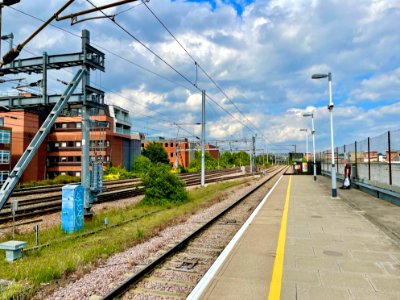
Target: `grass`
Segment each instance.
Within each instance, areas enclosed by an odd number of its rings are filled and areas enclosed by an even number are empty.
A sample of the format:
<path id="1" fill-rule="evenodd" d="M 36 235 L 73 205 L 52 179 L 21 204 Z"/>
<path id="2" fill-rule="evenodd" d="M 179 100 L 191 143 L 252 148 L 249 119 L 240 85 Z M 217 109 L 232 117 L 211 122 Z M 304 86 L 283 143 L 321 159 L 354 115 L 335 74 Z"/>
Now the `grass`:
<path id="1" fill-rule="evenodd" d="M 6 290 L 0 291 L 0 297 L 5 299 L 22 294 L 29 297 L 41 284 L 48 283 L 67 276 L 74 271 L 80 270 L 84 273 L 95 266 L 99 259 L 105 259 L 112 255 L 141 242 L 155 235 L 164 228 L 183 220 L 200 209 L 220 200 L 229 188 L 242 184 L 248 180 L 241 180 L 218 183 L 211 185 L 206 188 L 197 188 L 189 191 L 189 201 L 178 205 L 163 207 L 137 204 L 119 209 L 104 210 L 98 213 L 91 222 L 85 224 L 85 229 L 77 233 L 71 234 L 63 233 L 58 226 L 40 232 L 40 244 L 52 243 L 48 247 L 44 247 L 34 250 L 26 251 L 23 258 L 12 263 L 7 263 L 0 255 L 0 279 L 12 280 L 16 281 Z M 15 240 L 21 240 L 29 242 L 27 247 L 35 246 L 34 233 L 15 235 Z M 108 217 L 110 227 L 105 230 L 101 230 L 93 234 L 83 235 L 104 228 L 104 217 Z M 119 226 L 111 226 L 127 220 L 141 216 L 146 214 L 146 216 Z M 11 239 L 12 237 L 8 236 L 0 240 L 2 242 Z M 147 213 L 157 211 L 151 215 Z"/>

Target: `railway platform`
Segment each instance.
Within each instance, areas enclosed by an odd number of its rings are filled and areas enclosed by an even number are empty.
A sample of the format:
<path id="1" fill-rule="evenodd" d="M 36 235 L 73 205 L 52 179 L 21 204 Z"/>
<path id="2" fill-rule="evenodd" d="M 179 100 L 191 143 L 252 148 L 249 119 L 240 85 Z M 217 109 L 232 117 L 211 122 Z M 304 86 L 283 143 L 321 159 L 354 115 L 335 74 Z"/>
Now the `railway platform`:
<path id="1" fill-rule="evenodd" d="M 355 189 L 347 190 L 338 190 L 338 197 L 334 199 L 330 196 L 330 179 L 319 176 L 315 183 L 312 176 L 283 176 L 269 193 L 254 213 L 221 254 L 214 264 L 189 296 L 189 299 L 400 299 L 400 208 Z"/>

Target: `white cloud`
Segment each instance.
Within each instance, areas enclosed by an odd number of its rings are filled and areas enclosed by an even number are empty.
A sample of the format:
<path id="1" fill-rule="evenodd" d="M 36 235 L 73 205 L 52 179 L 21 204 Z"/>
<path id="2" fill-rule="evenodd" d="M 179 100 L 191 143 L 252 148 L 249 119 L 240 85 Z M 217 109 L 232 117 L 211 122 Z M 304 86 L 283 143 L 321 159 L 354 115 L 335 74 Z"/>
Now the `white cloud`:
<path id="1" fill-rule="evenodd" d="M 245 7 L 242 15 L 238 16 L 232 6 L 219 0 L 214 8 L 206 2 L 160 0 L 148 4 L 198 62 L 217 82 L 246 116 L 240 114 L 199 69 L 197 84 L 236 118 L 231 117 L 211 102 L 207 106 L 208 136 L 215 138 L 253 134 L 236 119 L 252 127 L 245 119 L 250 119 L 271 141 L 283 143 L 300 142 L 305 138 L 297 129 L 308 124 L 310 120 L 301 117 L 301 113 L 315 106 L 319 145 L 329 145 L 329 112 L 327 108 L 327 80 L 311 80 L 311 74 L 332 72 L 335 104 L 334 120 L 337 131 L 336 139 L 339 144 L 351 139 L 361 139 L 369 133 L 396 127 L 392 112 L 397 111 L 400 95 L 400 36 L 394 32 L 400 18 L 400 3 L 389 0 L 351 0 L 346 2 L 333 0 L 257 0 Z M 147 114 L 161 118 L 152 120 L 152 126 L 165 128 L 161 120 L 167 116 L 172 121 L 199 122 L 200 95 L 194 87 L 107 19 L 81 23 L 71 27 L 68 21 L 53 23 L 77 34 L 82 28 L 89 28 L 93 41 L 132 62 L 150 69 L 168 80 L 162 79 L 110 54 L 106 53 L 106 73 L 93 75 L 92 79 L 98 86 L 117 91 L 122 95 L 106 94 L 107 100 L 131 110 L 132 115 Z M 117 17 L 117 21 L 174 67 L 193 83 L 196 79 L 196 71 L 194 63 L 145 8 L 141 5 Z M 50 53 L 76 52 L 80 50 L 80 39 L 49 26 L 25 48 L 36 53 L 46 51 Z M 41 24 L 6 7 L 3 12 L 3 32 L 14 32 L 16 44 L 21 42 Z M 15 7 L 46 20 L 60 6 L 60 2 L 39 0 L 35 1 L 23 1 Z M 83 0 L 75 3 L 64 13 L 70 13 L 90 6 Z M 110 2 L 107 0 L 93 0 L 98 5 Z M 123 11 L 128 5 L 110 10 L 116 12 Z M 7 91 L 7 85 L 2 85 L 2 91 Z M 54 85 L 55 77 L 49 80 Z"/>

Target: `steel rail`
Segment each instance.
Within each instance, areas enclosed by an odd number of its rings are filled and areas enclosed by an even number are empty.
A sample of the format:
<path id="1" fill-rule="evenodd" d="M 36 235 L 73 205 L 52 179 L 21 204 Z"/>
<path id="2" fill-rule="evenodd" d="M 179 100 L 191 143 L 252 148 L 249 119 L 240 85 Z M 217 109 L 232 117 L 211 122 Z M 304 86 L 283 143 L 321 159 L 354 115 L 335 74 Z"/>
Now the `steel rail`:
<path id="1" fill-rule="evenodd" d="M 32 217 L 39 216 L 49 213 L 60 211 L 62 202 L 60 198 L 62 193 L 58 193 L 60 194 L 45 197 L 20 201 L 20 208 L 14 217 L 15 220 L 20 220 Z M 99 194 L 97 203 L 101 203 L 113 201 L 144 194 L 145 189 L 139 185 L 131 188 L 121 189 L 115 188 L 115 191 L 109 191 Z M 225 181 L 252 176 L 255 174 L 244 174 L 229 176 L 229 174 L 223 173 L 228 176 L 219 177 L 215 177 L 220 174 L 210 174 L 207 181 L 208 183 L 212 183 L 220 181 Z M 14 220 L 10 210 L 7 211 L 0 211 L 0 224 L 1 224 Z M 184 180 L 187 186 L 200 185 L 200 179 L 197 173 L 197 177 L 186 180 Z M 275 169 L 269 169 L 271 173 Z M 36 204 L 38 205 L 27 206 L 31 204 Z M 23 202 L 29 202 L 27 204 Z"/>
<path id="2" fill-rule="evenodd" d="M 117 287 L 102 298 L 104 300 L 108 300 L 118 298 L 132 286 L 141 280 L 145 276 L 155 269 L 155 267 L 163 262 L 172 255 L 179 251 L 187 245 L 192 239 L 196 237 L 206 229 L 212 225 L 224 215 L 265 184 L 266 183 L 286 169 L 288 167 L 284 167 L 275 172 L 269 177 L 239 199 L 202 226 L 185 238 L 172 248 L 139 271 L 127 279 L 123 282 Z"/>

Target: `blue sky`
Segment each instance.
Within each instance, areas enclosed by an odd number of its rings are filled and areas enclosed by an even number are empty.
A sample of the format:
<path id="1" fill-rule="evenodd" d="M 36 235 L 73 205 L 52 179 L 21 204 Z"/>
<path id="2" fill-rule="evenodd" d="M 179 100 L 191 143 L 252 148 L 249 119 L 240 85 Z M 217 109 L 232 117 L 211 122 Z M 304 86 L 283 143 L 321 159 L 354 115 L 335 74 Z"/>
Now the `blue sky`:
<path id="1" fill-rule="evenodd" d="M 341 145 L 399 128 L 398 116 L 400 112 L 400 36 L 397 31 L 400 14 L 400 2 L 388 0 L 351 0 L 347 1 L 327 0 L 188 1 L 182 0 L 151 0 L 147 4 L 198 63 L 224 91 L 225 95 L 199 70 L 196 84 L 215 101 L 207 100 L 207 139 L 211 141 L 218 139 L 249 139 L 256 133 L 259 148 L 279 149 L 274 144 L 297 144 L 300 151 L 305 149 L 305 137 L 300 128 L 311 127 L 311 120 L 301 117 L 304 112 L 315 111 L 317 149 L 329 149 L 328 85 L 326 80 L 311 80 L 311 74 L 333 72 L 333 84 L 335 143 Z M 200 136 L 200 127 L 195 125 L 184 125 L 178 130 L 174 123 L 192 124 L 200 121 L 201 97 L 194 87 L 161 61 L 108 20 L 103 19 L 71 25 L 69 21 L 51 23 L 71 32 L 66 32 L 54 27 L 48 27 L 27 45 L 21 57 L 47 52 L 53 54 L 79 50 L 80 42 L 79 36 L 82 29 L 90 29 L 93 43 L 104 48 L 106 55 L 106 73 L 92 73 L 93 86 L 106 90 L 106 101 L 130 109 L 134 130 L 157 136 L 194 138 L 188 132 Z M 196 79 L 195 63 L 159 23 L 143 4 L 138 2 L 107 11 L 116 15 L 117 21 L 193 83 Z M 42 23 L 7 6 L 3 11 L 3 34 L 14 32 L 15 43 L 20 43 Z M 13 8 L 45 20 L 54 13 L 65 1 L 22 1 Z M 62 92 L 64 87 L 56 79 L 70 79 L 75 70 L 50 72 L 49 84 L 52 92 Z M 85 0 L 77 0 L 65 13 L 71 13 L 90 6 Z M 1 94 L 15 94 L 14 83 L 3 83 L 0 87 Z M 39 79 L 31 75 L 23 75 L 28 83 Z M 110 0 L 93 0 L 96 5 L 113 2 Z M 7 42 L 2 41 L 2 50 L 8 47 Z M 244 148 L 245 144 L 236 147 Z"/>

